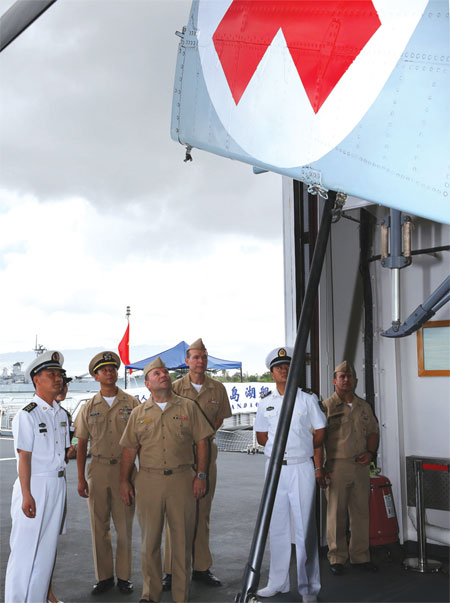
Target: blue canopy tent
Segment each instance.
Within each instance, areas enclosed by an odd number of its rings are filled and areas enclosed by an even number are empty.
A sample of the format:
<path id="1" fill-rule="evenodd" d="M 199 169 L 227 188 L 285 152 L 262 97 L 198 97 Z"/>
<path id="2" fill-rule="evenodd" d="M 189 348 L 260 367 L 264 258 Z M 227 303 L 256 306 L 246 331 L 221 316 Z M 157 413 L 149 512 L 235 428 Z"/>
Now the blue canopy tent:
<path id="1" fill-rule="evenodd" d="M 138 369 L 142 370 L 147 364 L 159 356 L 170 370 L 181 369 L 187 369 L 188 367 L 186 363 L 185 363 L 186 351 L 189 346 L 188 342 L 182 341 L 175 346 L 169 349 L 137 362 L 125 366 L 128 369 Z M 221 359 L 208 355 L 208 365 L 207 370 L 234 369 L 242 369 L 242 362 Z"/>

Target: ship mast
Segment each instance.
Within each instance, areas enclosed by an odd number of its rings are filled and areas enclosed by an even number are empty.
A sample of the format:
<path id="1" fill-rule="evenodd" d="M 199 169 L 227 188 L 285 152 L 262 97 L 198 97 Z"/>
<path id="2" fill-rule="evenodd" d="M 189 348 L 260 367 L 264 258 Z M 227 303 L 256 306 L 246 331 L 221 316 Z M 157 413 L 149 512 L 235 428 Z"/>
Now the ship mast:
<path id="1" fill-rule="evenodd" d="M 42 344 L 38 344 L 38 337 L 36 334 L 35 346 L 33 350 L 35 352 L 36 356 L 38 356 L 42 354 L 47 350 Z"/>

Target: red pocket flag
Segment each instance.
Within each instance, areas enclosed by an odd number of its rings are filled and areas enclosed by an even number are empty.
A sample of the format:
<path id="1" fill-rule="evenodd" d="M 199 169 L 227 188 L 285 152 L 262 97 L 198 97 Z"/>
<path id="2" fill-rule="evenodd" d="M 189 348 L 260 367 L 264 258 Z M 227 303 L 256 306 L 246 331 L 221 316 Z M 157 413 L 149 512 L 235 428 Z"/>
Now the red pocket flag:
<path id="1" fill-rule="evenodd" d="M 126 365 L 130 364 L 129 353 L 129 332 L 130 326 L 128 323 L 126 330 L 122 339 L 119 344 L 118 349 L 119 354 L 122 362 Z"/>

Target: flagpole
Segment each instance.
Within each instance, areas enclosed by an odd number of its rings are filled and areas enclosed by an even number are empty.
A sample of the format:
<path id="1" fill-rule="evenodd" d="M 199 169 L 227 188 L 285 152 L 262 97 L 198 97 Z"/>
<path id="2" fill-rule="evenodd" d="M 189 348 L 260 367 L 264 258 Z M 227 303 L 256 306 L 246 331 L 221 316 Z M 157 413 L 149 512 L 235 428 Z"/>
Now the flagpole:
<path id="1" fill-rule="evenodd" d="M 125 372 L 125 379 L 124 381 L 125 385 L 125 389 L 129 388 L 128 387 L 129 381 L 128 369 L 127 371 L 126 365 L 124 368 Z M 130 310 L 130 306 L 127 306 L 126 309 L 126 316 L 128 324 L 129 326 L 130 314 L 131 314 Z"/>

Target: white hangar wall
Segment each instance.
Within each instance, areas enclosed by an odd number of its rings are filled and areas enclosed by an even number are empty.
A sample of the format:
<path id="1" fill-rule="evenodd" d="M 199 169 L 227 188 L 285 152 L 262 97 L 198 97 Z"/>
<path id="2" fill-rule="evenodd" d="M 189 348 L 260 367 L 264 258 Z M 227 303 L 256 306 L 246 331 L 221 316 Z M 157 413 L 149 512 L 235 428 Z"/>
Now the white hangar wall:
<path id="1" fill-rule="evenodd" d="M 382 338 L 379 334 L 391 326 L 391 270 L 381 267 L 380 261 L 373 261 L 370 268 L 373 294 L 375 411 L 380 422 L 380 444 L 378 462 L 383 474 L 391 479 L 399 522 L 401 540 L 417 540 L 416 531 L 407 516 L 406 467 L 405 458 L 411 454 L 450 459 L 450 377 L 418 377 L 417 333 L 398 339 Z M 365 398 L 364 384 L 363 311 L 362 287 L 359 271 L 359 223 L 341 217 L 339 222 L 333 224 L 319 291 L 320 393 L 324 399 L 333 392 L 332 375 L 334 366 L 345 358 L 354 361 L 359 380 L 356 393 Z M 446 251 L 413 257 L 412 264 L 400 271 L 401 317 L 402 323 L 415 308 L 425 300 L 450 272 L 450 253 Z M 295 272 L 292 210 L 293 204 L 291 180 L 284 179 L 285 291 L 286 340 L 288 344 L 295 340 Z M 413 216 L 412 250 L 422 249 L 450 244 L 450 227 Z M 429 510 L 427 514 L 429 522 L 449 528 L 448 512 Z M 440 309 L 431 320 L 450 320 L 450 303 Z M 379 206 L 370 206 L 370 210 L 378 219 L 389 214 L 389 209 Z M 373 253 L 380 254 L 380 229 L 376 228 Z M 348 212 L 349 216 L 359 221 L 359 208 Z"/>

